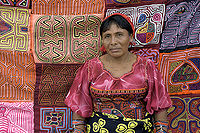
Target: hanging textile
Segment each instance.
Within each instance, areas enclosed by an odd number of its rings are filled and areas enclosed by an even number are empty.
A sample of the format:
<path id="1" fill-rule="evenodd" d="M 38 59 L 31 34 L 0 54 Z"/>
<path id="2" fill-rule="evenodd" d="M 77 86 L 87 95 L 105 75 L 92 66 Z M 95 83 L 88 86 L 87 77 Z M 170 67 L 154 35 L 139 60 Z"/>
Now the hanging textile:
<path id="1" fill-rule="evenodd" d="M 49 16 L 35 15 L 31 15 L 31 20 L 32 28 L 31 26 L 32 36 L 32 47 L 33 51 L 34 59 L 36 63 L 57 63 L 61 64 L 78 63 L 82 63 L 89 59 L 93 58 L 99 55 L 99 51 L 101 43 L 100 38 L 99 28 L 101 23 L 102 15 L 92 15 L 70 16 Z"/>
<path id="2" fill-rule="evenodd" d="M 161 39 L 160 52 L 168 53 L 176 50 L 185 49 L 194 47 L 198 47 L 200 46 L 200 42 L 199 38 L 200 34 L 200 1 L 198 0 L 188 0 L 186 1 L 168 5 L 166 7 L 165 24 L 163 32 Z"/>

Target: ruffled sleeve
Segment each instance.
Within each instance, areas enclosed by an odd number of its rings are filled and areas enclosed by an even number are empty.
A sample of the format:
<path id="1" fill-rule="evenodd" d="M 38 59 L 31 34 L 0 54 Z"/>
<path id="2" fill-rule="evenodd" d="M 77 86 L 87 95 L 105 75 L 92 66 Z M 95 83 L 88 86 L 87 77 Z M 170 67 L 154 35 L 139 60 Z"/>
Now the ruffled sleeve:
<path id="1" fill-rule="evenodd" d="M 78 114 L 83 117 L 90 117 L 92 113 L 92 102 L 91 98 L 89 94 L 89 82 L 90 84 L 89 75 L 89 66 L 87 61 L 86 63 L 81 66 L 78 70 L 76 76 L 70 89 L 67 95 L 65 100 L 65 104 L 70 108 L 71 108 L 72 111 L 77 113 Z"/>
<path id="2" fill-rule="evenodd" d="M 145 100 L 147 103 L 147 104 L 146 108 L 149 113 L 152 114 L 155 112 L 158 112 L 168 108 L 171 107 L 172 103 L 169 95 L 164 85 L 160 71 L 159 71 L 155 65 L 151 60 L 147 60 L 147 67 L 146 65 L 147 71 L 148 89 L 148 93 L 145 99 Z"/>

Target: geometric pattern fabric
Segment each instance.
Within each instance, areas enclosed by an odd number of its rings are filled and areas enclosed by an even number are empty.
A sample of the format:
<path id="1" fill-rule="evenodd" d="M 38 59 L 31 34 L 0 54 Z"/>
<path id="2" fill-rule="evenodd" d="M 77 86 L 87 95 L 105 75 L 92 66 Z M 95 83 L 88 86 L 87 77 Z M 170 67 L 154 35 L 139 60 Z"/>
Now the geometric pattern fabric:
<path id="1" fill-rule="evenodd" d="M 34 124 L 35 122 L 34 128 L 34 132 L 39 133 L 66 133 L 66 131 L 72 129 L 71 123 L 72 117 L 72 113 L 69 108 L 65 107 L 59 107 L 53 106 L 55 107 L 42 107 L 34 108 Z"/>
<path id="2" fill-rule="evenodd" d="M 100 14 L 104 13 L 104 7 L 105 3 L 104 0 L 32 0 L 32 12 L 33 14 L 44 15 L 76 15 L 93 14 Z"/>
<path id="3" fill-rule="evenodd" d="M 161 73 L 162 73 L 164 82 L 168 91 L 170 95 L 179 94 L 179 95 L 184 94 L 200 94 L 200 48 L 198 47 L 196 48 L 187 49 L 185 50 L 181 50 L 175 51 L 171 53 L 160 53 L 160 62 L 159 66 Z"/>
<path id="4" fill-rule="evenodd" d="M 166 53 L 181 49 L 183 49 L 200 46 L 200 37 L 199 39 L 200 33 L 200 1 L 198 0 L 186 0 L 186 1 L 178 3 L 172 4 L 166 6 L 165 25 L 162 35 L 161 39 L 160 52 L 164 52 Z"/>
<path id="5" fill-rule="evenodd" d="M 18 102 L 14 103 L 4 102 L 0 102 L 0 133 L 34 133 L 34 123 L 33 119 L 34 115 L 33 110 L 33 102 Z"/>
<path id="6" fill-rule="evenodd" d="M 49 16 L 35 15 L 31 15 L 32 35 L 32 46 L 34 58 L 36 63 L 52 63 L 61 64 L 82 63 L 89 59 L 93 58 L 98 55 L 99 55 L 99 51 L 101 43 L 100 39 L 99 28 L 101 23 L 102 15 L 93 15 L 71 16 Z"/>
<path id="7" fill-rule="evenodd" d="M 30 8 L 31 0 L 0 0 L 0 6 L 11 6 L 25 8 Z"/>
<path id="8" fill-rule="evenodd" d="M 29 102 L 33 101 L 33 96 L 35 85 L 35 77 L 36 75 L 35 66 L 32 54 L 31 54 L 24 52 L 13 51 L 4 50 L 0 50 L 0 97 L 0 101 L 19 102 Z"/>
<path id="9" fill-rule="evenodd" d="M 10 7 L 0 6 L 0 49 L 8 50 L 21 51 L 30 51 L 29 42 L 29 16 L 29 10 L 27 9 L 12 7 Z"/>
<path id="10" fill-rule="evenodd" d="M 69 90 L 72 84 L 78 69 L 81 65 L 73 64 L 46 64 L 38 63 L 40 64 L 36 64 L 36 86 L 34 94 L 34 123 L 35 121 L 34 130 L 36 132 L 40 132 L 49 133 L 47 132 L 63 133 L 72 128 L 71 125 L 72 113 L 69 108 L 68 109 L 64 103 L 64 101 Z"/>
<path id="11" fill-rule="evenodd" d="M 76 73 L 80 65 L 76 65 L 74 64 L 70 65 L 66 65 L 60 64 L 59 65 L 55 64 L 36 64 L 36 71 L 37 78 L 36 76 L 37 81 L 36 82 L 36 86 L 34 96 L 35 94 L 35 99 L 34 101 L 36 106 L 40 105 L 41 106 L 66 106 L 64 103 L 65 98 L 71 86 L 74 79 Z"/>
<path id="12" fill-rule="evenodd" d="M 199 94 L 197 95 L 179 95 L 171 96 L 171 97 L 173 104 L 171 108 L 169 109 L 168 109 L 169 127 L 168 132 L 171 133 L 199 133 L 200 129 L 200 124 L 199 126 L 200 120 L 200 108 L 199 110 L 200 104 L 200 96 Z"/>
<path id="13" fill-rule="evenodd" d="M 106 6 L 107 7 L 111 8 L 122 7 L 134 7 L 143 5 L 156 4 L 163 4 L 167 2 L 167 0 L 136 0 L 138 1 L 134 0 L 105 0 Z"/>
<path id="14" fill-rule="evenodd" d="M 141 57 L 145 57 L 153 61 L 156 66 L 158 65 L 159 61 L 159 49 L 157 48 L 158 49 L 154 48 L 140 48 L 136 49 L 138 48 L 134 48 L 131 50 L 129 51 Z"/>

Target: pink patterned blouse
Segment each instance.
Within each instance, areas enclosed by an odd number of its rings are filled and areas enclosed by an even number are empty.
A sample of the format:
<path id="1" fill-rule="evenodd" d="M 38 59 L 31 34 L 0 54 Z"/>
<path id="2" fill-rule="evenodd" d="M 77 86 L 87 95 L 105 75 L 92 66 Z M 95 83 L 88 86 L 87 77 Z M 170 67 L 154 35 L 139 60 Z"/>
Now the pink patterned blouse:
<path id="1" fill-rule="evenodd" d="M 136 61 L 133 65 L 131 71 L 118 78 L 113 77 L 111 73 L 105 69 L 101 61 L 97 58 L 92 59 L 83 64 L 79 69 L 69 92 L 65 100 L 65 104 L 72 109 L 72 111 L 77 113 L 83 117 L 90 117 L 93 111 L 115 114 L 115 115 L 132 118 L 141 119 L 145 117 L 145 113 L 148 112 L 151 114 L 158 112 L 171 106 L 171 100 L 164 86 L 161 75 L 157 68 L 151 60 L 138 56 Z"/>

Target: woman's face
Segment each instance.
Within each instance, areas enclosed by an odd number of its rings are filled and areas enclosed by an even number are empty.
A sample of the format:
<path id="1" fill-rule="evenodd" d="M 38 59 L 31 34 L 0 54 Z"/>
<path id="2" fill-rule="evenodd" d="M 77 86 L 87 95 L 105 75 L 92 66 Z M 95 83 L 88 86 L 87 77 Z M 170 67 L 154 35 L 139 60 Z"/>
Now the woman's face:
<path id="1" fill-rule="evenodd" d="M 102 44 L 103 44 L 105 48 L 107 53 L 111 56 L 117 58 L 122 56 L 126 54 L 127 52 L 128 54 L 128 48 L 130 43 L 133 39 L 132 35 L 129 35 L 128 31 L 125 29 L 123 29 L 118 26 L 114 23 L 111 23 L 110 27 L 111 28 L 106 31 L 102 33 Z"/>

